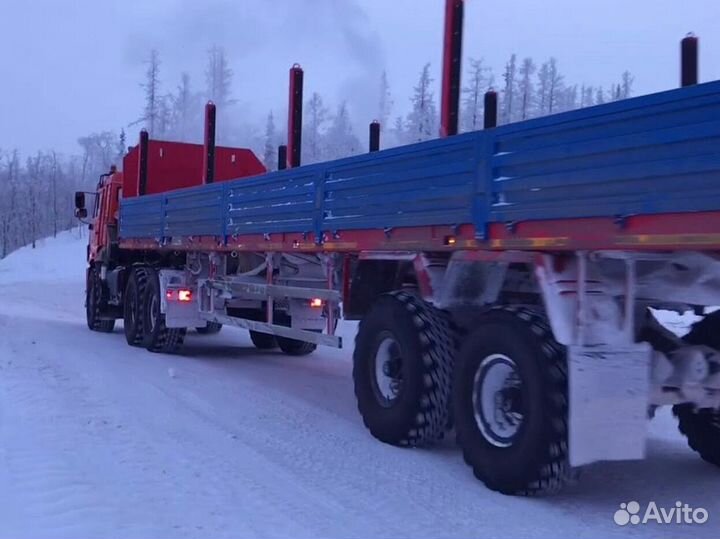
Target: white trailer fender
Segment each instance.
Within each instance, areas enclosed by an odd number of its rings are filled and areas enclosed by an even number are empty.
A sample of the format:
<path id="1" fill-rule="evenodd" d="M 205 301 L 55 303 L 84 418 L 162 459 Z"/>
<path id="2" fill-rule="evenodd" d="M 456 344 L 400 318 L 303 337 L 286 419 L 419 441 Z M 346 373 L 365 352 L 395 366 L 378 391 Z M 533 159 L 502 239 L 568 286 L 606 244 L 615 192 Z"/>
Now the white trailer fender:
<path id="1" fill-rule="evenodd" d="M 569 457 L 571 466 L 579 466 L 601 460 L 621 460 L 640 459 L 644 457 L 650 393 L 650 372 L 652 349 L 647 343 L 635 343 L 633 322 L 634 315 L 635 267 L 631 260 L 625 266 L 625 280 L 621 283 L 604 277 L 602 273 L 588 258 L 587 253 L 578 253 L 575 259 L 556 263 L 550 255 L 540 256 L 536 268 L 536 275 L 555 337 L 562 344 L 567 346 L 568 371 L 569 443 Z"/>

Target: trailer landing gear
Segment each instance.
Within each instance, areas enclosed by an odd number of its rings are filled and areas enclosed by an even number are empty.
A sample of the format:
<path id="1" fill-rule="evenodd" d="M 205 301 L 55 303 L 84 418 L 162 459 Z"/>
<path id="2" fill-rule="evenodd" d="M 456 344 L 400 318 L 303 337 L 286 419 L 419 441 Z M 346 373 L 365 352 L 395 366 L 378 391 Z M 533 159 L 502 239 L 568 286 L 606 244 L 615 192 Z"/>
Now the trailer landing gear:
<path id="1" fill-rule="evenodd" d="M 452 362 L 455 344 L 449 320 L 445 314 L 417 297 L 405 292 L 394 292 L 380 297 L 360 324 L 355 346 L 353 375 L 358 407 L 366 426 L 377 439 L 389 444 L 403 446 L 420 446 L 442 439 L 449 422 Z"/>
<path id="2" fill-rule="evenodd" d="M 567 435 L 567 372 L 564 348 L 556 342 L 543 315 L 531 309 L 519 307 L 493 309 L 479 319 L 475 331 L 468 336 L 457 357 L 454 380 L 454 416 L 457 439 L 465 460 L 473 469 L 475 475 L 491 489 L 507 494 L 533 495 L 555 491 L 562 487 L 569 475 Z"/>

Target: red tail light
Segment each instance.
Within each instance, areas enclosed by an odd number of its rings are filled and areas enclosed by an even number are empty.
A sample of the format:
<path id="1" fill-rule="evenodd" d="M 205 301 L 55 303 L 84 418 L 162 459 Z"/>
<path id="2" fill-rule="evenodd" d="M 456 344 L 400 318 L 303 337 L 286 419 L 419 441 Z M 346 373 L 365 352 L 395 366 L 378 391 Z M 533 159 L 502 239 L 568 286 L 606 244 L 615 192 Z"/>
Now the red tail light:
<path id="1" fill-rule="evenodd" d="M 324 304 L 323 300 L 319 298 L 314 298 L 310 300 L 310 306 L 313 308 L 321 308 L 325 305 Z"/>
<path id="2" fill-rule="evenodd" d="M 178 291 L 178 300 L 181 302 L 188 302 L 192 301 L 192 291 L 188 289 L 182 289 Z"/>

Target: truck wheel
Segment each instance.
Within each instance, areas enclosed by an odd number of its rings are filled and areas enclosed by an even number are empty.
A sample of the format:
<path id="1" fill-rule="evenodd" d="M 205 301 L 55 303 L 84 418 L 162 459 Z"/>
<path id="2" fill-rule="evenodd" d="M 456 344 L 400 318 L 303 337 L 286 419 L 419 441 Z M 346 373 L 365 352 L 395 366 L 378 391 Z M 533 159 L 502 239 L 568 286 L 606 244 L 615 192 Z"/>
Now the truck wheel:
<path id="1" fill-rule="evenodd" d="M 291 356 L 303 356 L 311 354 L 316 350 L 317 346 L 316 344 L 283 337 L 276 337 L 277 344 L 282 352 Z"/>
<path id="2" fill-rule="evenodd" d="M 222 328 L 222 324 L 215 322 L 208 322 L 206 327 L 200 327 L 196 328 L 197 334 L 207 335 L 218 334 Z"/>
<path id="3" fill-rule="evenodd" d="M 143 322 L 143 317 L 141 308 L 141 304 L 146 292 L 147 282 L 147 269 L 143 267 L 136 267 L 131 270 L 126 287 L 124 297 L 123 313 L 124 323 L 124 332 L 128 344 L 132 346 L 140 346 L 143 342 L 144 337 Z"/>
<path id="4" fill-rule="evenodd" d="M 88 277 L 86 295 L 86 317 L 88 328 L 93 331 L 106 333 L 110 333 L 114 330 L 115 324 L 115 319 L 103 319 L 102 316 L 103 293 L 102 282 L 99 274 L 96 268 L 90 268 L 88 272 Z"/>
<path id="5" fill-rule="evenodd" d="M 720 466 L 720 413 L 712 409 L 696 409 L 691 403 L 673 406 L 673 413 L 678 419 L 679 430 L 687 439 L 689 447 L 699 454 L 702 459 L 716 466 Z"/>
<path id="6" fill-rule="evenodd" d="M 512 495 L 534 495 L 559 490 L 569 477 L 570 468 L 567 459 L 568 414 L 567 393 L 567 370 L 565 349 L 556 342 L 544 316 L 532 309 L 505 307 L 491 310 L 480 317 L 476 330 L 469 334 L 458 354 L 454 376 L 454 416 L 457 440 L 467 464 L 473 468 L 475 476 L 493 490 Z"/>
<path id="7" fill-rule="evenodd" d="M 385 443 L 402 446 L 422 446 L 442 439 L 449 422 L 452 365 L 455 348 L 454 337 L 449 318 L 446 314 L 413 295 L 400 291 L 380 296 L 360 323 L 355 345 L 353 373 L 354 387 L 360 413 L 366 426 L 374 437 Z"/>
<path id="8" fill-rule="evenodd" d="M 257 331 L 249 331 L 251 341 L 256 348 L 260 350 L 269 350 L 274 349 L 278 347 L 278 342 L 274 335 L 256 332 Z"/>
<path id="9" fill-rule="evenodd" d="M 697 409 L 691 404 L 681 404 L 673 407 L 673 413 L 678 419 L 678 426 L 680 431 L 687 439 L 689 447 L 699 454 L 702 459 L 716 466 L 720 466 L 720 412 L 710 409 Z M 691 331 L 682 339 L 690 344 L 710 346 L 715 349 L 720 349 L 720 311 L 715 311 L 693 326 Z"/>
<path id="10" fill-rule="evenodd" d="M 161 311 L 161 293 L 158 274 L 155 269 L 147 268 L 147 284 L 143 301 L 141 303 L 145 333 L 143 344 L 150 352 L 167 353 L 174 353 L 182 346 L 186 332 L 186 328 L 168 328 L 165 324 L 165 316 Z"/>

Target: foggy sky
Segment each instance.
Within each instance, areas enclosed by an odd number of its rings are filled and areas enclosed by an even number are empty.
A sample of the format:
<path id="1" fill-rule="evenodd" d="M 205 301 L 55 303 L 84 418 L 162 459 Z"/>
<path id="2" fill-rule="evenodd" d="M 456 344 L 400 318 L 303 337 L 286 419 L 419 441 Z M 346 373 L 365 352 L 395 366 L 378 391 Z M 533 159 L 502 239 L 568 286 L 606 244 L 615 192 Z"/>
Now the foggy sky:
<path id="1" fill-rule="evenodd" d="M 285 122 L 287 71 L 296 61 L 306 69 L 306 92 L 319 91 L 332 106 L 346 99 L 357 122 L 369 122 L 375 113 L 380 72 L 387 68 L 395 102 L 394 115 L 407 113 L 409 94 L 424 63 L 431 62 L 438 94 L 441 59 L 443 0 L 0 0 L 0 149 L 18 148 L 25 153 L 52 148 L 68 153 L 78 152 L 77 137 L 97 130 L 118 130 L 140 116 L 143 104 L 141 83 L 148 49 L 158 47 L 162 61 L 162 78 L 166 92 L 174 90 L 182 70 L 190 71 L 195 89 L 203 89 L 205 52 L 214 43 L 226 48 L 234 74 L 234 97 L 239 101 L 236 112 L 260 122 L 272 107 L 281 122 Z M 716 0 L 605 0 L 596 3 L 579 0 L 512 0 L 504 3 L 481 0 L 466 0 L 465 57 L 483 57 L 499 77 L 504 63 L 512 52 L 541 61 L 555 55 L 568 82 L 610 86 L 626 68 L 635 75 L 635 96 L 678 86 L 678 42 L 690 30 L 701 37 L 701 80 L 720 79 L 720 2 Z M 134 141 L 138 127 L 129 128 L 129 141 Z"/>

